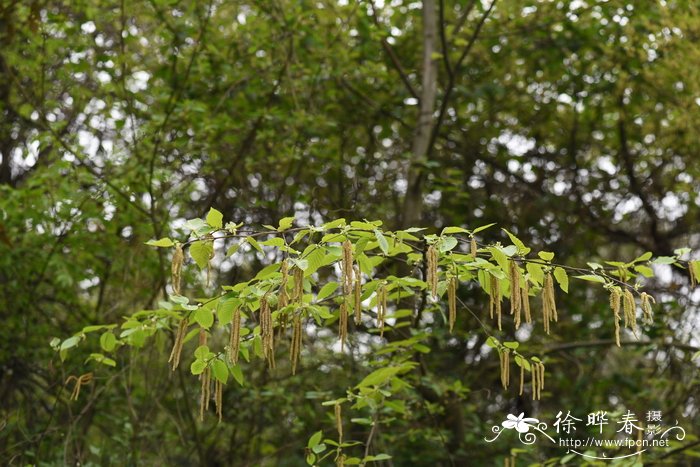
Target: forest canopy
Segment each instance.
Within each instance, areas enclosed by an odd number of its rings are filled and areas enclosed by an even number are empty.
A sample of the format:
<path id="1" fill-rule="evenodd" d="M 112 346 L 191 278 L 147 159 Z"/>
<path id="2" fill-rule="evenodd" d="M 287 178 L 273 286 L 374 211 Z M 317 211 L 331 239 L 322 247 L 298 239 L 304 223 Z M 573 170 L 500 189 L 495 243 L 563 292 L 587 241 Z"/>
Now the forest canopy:
<path id="1" fill-rule="evenodd" d="M 700 182 L 696 138 L 700 114 L 700 15 L 692 1 L 398 0 L 326 1 L 2 0 L 0 8 L 0 336 L 0 460 L 9 465 L 538 465 L 542 464 L 691 465 L 700 457 L 700 342 L 698 305 Z M 587 416 L 604 411 L 614 420 L 634 412 L 645 437 L 649 425 L 684 427 L 684 437 L 669 436 L 668 446 L 640 451 L 618 446 L 569 450 L 540 439 L 531 445 L 517 438 L 545 419 L 549 425 L 567 412 L 582 420 L 575 438 L 585 440 Z"/>

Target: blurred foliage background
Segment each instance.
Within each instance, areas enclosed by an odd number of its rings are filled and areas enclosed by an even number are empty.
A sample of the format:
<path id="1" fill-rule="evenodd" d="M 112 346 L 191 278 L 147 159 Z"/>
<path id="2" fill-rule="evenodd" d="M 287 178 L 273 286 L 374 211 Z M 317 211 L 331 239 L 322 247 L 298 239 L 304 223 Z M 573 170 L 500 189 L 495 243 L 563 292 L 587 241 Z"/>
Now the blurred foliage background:
<path id="1" fill-rule="evenodd" d="M 216 207 L 230 220 L 274 225 L 285 215 L 316 224 L 333 218 L 380 219 L 389 227 L 464 225 L 471 228 L 497 221 L 533 247 L 553 251 L 570 266 L 606 259 L 630 260 L 647 250 L 665 256 L 684 246 L 698 249 L 700 150 L 696 140 L 700 121 L 700 18 L 696 1 L 400 0 L 239 1 L 125 0 L 1 0 L 0 5 L 0 417 L 0 458 L 5 464 L 76 465 L 304 465 L 306 440 L 317 430 L 333 433 L 333 417 L 321 401 L 341 396 L 373 368 L 368 354 L 333 352 L 333 335 L 314 335 L 299 375 L 268 371 L 261 362 L 247 368 L 246 386 L 227 385 L 224 422 L 196 422 L 198 384 L 179 372 L 171 374 L 165 362 L 172 336 L 165 336 L 140 351 L 120 351 L 116 368 L 94 367 L 95 379 L 73 403 L 65 378 L 85 372 L 80 355 L 62 363 L 48 343 L 92 323 L 118 322 L 124 315 L 150 307 L 166 293 L 170 258 L 143 244 L 151 238 L 182 237 L 183 222 Z M 562 318 L 551 334 L 503 331 L 504 338 L 525 340 L 520 348 L 547 358 L 548 384 L 540 402 L 501 391 L 497 363 L 471 315 L 461 315 L 453 337 L 442 326 L 431 329 L 420 371 L 405 377 L 412 386 L 375 435 L 376 449 L 394 456 L 383 465 L 500 465 L 515 444 L 482 441 L 508 412 L 552 419 L 559 410 L 582 414 L 598 410 L 663 410 L 665 422 L 679 421 L 689 435 L 671 449 L 652 451 L 641 459 L 656 465 L 697 465 L 700 454 L 698 348 L 698 295 L 691 292 L 685 270 L 659 266 L 659 278 L 646 286 L 658 299 L 656 324 L 645 331 L 649 344 L 614 347 L 607 296 L 582 285 L 559 297 Z M 263 264 L 252 253 L 218 270 L 211 288 L 249 277 Z M 517 454 L 523 464 L 555 461 L 566 451 L 537 445 Z M 474 291 L 460 298 L 483 315 L 487 297 Z M 347 439 L 366 439 L 369 427 L 352 423 Z M 191 293 L 205 293 L 205 283 L 189 269 Z"/>

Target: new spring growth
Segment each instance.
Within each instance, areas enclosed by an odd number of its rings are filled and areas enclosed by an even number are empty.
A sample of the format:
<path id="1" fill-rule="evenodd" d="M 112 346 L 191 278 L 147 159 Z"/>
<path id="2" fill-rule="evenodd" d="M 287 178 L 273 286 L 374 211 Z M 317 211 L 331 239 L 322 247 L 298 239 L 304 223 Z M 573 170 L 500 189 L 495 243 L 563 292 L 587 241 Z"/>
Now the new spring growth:
<path id="1" fill-rule="evenodd" d="M 430 245 L 426 253 L 426 261 L 427 271 L 426 275 L 427 283 L 433 298 L 437 298 L 438 278 L 438 254 L 437 250 L 434 245 Z"/>
<path id="2" fill-rule="evenodd" d="M 515 328 L 518 329 L 521 323 L 521 316 L 522 302 L 520 280 L 520 270 L 515 260 L 511 260 L 509 265 L 510 267 L 509 273 L 510 285 L 510 291 L 511 313 L 514 316 Z"/>
<path id="3" fill-rule="evenodd" d="M 545 333 L 550 334 L 550 322 L 552 321 L 557 322 L 558 318 L 556 307 L 553 282 L 552 276 L 549 272 L 544 275 L 544 282 L 542 292 L 542 309 L 544 327 Z"/>
<path id="4" fill-rule="evenodd" d="M 290 352 L 290 358 L 292 370 L 292 374 L 295 375 L 297 366 L 299 360 L 302 343 L 302 322 L 300 313 L 297 313 L 294 317 L 292 324 L 293 329 L 292 336 Z"/>
<path id="5" fill-rule="evenodd" d="M 182 267 L 184 260 L 184 254 L 180 243 L 176 243 L 175 248 L 172 259 L 171 266 L 171 281 L 174 295 L 181 295 L 181 275 Z"/>
<path id="6" fill-rule="evenodd" d="M 452 332 L 456 321 L 456 297 L 458 281 L 456 275 L 449 278 L 448 288 L 448 292 L 449 328 L 450 333 Z"/>
<path id="7" fill-rule="evenodd" d="M 641 292 L 641 306 L 643 313 L 643 320 L 645 324 L 649 324 L 653 323 L 653 312 L 651 304 L 656 302 L 655 301 L 654 297 L 650 295 L 645 292 Z"/>
<path id="8" fill-rule="evenodd" d="M 235 308 L 231 324 L 231 329 L 229 347 L 229 360 L 233 365 L 237 365 L 239 356 L 240 348 L 241 315 L 240 310 L 240 306 Z"/>
<path id="9" fill-rule="evenodd" d="M 168 361 L 172 366 L 172 372 L 179 366 L 183 346 L 184 342 L 184 338 L 186 334 L 188 326 L 188 318 L 186 317 L 180 321 L 175 337 L 175 341 Z"/>
<path id="10" fill-rule="evenodd" d="M 612 311 L 614 316 L 615 334 L 616 345 L 620 348 L 620 322 L 621 318 L 620 316 L 621 300 L 622 296 L 618 287 L 613 287 L 610 292 L 609 300 L 610 302 L 610 307 Z"/>
<path id="11" fill-rule="evenodd" d="M 501 298 L 500 280 L 491 274 L 490 278 L 489 309 L 490 318 L 493 319 L 495 313 L 497 317 L 498 327 L 501 331 Z"/>

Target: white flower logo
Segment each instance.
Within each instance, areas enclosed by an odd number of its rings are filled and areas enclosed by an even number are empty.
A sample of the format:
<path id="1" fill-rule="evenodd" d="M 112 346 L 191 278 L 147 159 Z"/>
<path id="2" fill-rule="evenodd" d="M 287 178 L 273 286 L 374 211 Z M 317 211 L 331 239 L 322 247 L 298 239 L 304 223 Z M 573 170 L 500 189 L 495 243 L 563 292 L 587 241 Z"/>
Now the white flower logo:
<path id="1" fill-rule="evenodd" d="M 531 426 L 539 422 L 539 420 L 534 418 L 524 418 L 524 412 L 518 415 L 517 417 L 511 414 L 507 414 L 507 420 L 502 422 L 502 426 L 507 429 L 511 429 L 515 428 L 519 433 L 527 433 Z"/>

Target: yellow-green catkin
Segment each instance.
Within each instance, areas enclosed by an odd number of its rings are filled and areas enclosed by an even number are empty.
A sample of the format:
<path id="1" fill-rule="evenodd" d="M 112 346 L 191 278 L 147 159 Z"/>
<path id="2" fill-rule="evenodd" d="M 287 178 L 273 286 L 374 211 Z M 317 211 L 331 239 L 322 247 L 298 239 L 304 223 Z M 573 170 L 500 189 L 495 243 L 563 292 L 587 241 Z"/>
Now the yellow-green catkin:
<path id="1" fill-rule="evenodd" d="M 380 336 L 383 337 L 384 330 L 385 324 L 385 318 L 387 310 L 387 294 L 386 285 L 382 284 L 377 291 L 377 326 L 380 331 Z"/>
<path id="2" fill-rule="evenodd" d="M 210 396 L 211 382 L 211 374 L 210 369 L 208 366 L 200 375 L 201 388 L 200 397 L 200 421 L 203 421 L 206 410 L 208 410 Z"/>
<path id="3" fill-rule="evenodd" d="M 343 349 L 347 338 L 348 316 L 347 301 L 345 300 L 340 304 L 339 315 L 339 336 L 341 347 L 341 352 Z"/>
<path id="4" fill-rule="evenodd" d="M 610 307 L 613 312 L 614 318 L 615 331 L 615 335 L 616 345 L 620 348 L 620 322 L 621 318 L 620 316 L 621 300 L 622 296 L 618 288 L 616 287 L 611 289 L 610 294 Z"/>
<path id="5" fill-rule="evenodd" d="M 541 392 L 544 387 L 544 376 L 545 368 L 543 363 L 534 361 L 530 362 L 532 377 L 532 400 L 541 400 Z"/>
<path id="6" fill-rule="evenodd" d="M 537 391 L 538 383 L 539 379 L 537 375 L 537 370 L 538 368 L 535 362 L 531 362 L 531 389 L 532 401 L 537 400 Z"/>
<path id="7" fill-rule="evenodd" d="M 223 385 L 219 380 L 215 380 L 215 403 L 216 413 L 218 417 L 218 421 L 220 422 L 222 421 L 223 405 Z"/>
<path id="8" fill-rule="evenodd" d="M 500 280 L 492 275 L 490 278 L 490 296 L 489 309 L 490 317 L 493 319 L 495 313 L 497 318 L 498 326 L 499 330 L 503 329 L 501 328 L 501 298 Z"/>
<path id="9" fill-rule="evenodd" d="M 179 365 L 182 350 L 184 342 L 184 338 L 186 334 L 188 326 L 188 318 L 186 317 L 180 321 L 175 337 L 175 341 L 168 362 L 172 364 L 172 370 L 174 371 Z"/>
<path id="10" fill-rule="evenodd" d="M 293 328 L 291 345 L 290 354 L 290 358 L 293 376 L 296 372 L 296 370 L 300 356 L 302 343 L 302 323 L 301 316 L 298 314 L 294 317 L 292 326 Z"/>
<path id="11" fill-rule="evenodd" d="M 504 389 L 507 390 L 509 385 L 510 377 L 509 368 L 510 370 L 510 349 L 505 348 L 500 351 L 501 382 Z"/>
<path id="12" fill-rule="evenodd" d="M 300 305 L 302 303 L 303 297 L 304 288 L 303 284 L 304 276 L 304 271 L 298 267 L 294 267 L 293 270 L 294 286 L 292 299 L 295 303 Z"/>
<path id="13" fill-rule="evenodd" d="M 347 296 L 352 293 L 354 269 L 353 268 L 353 261 L 352 244 L 349 240 L 345 240 L 342 245 L 343 254 L 341 264 L 341 281 L 343 288 L 343 294 Z"/>
<path id="14" fill-rule="evenodd" d="M 181 244 L 177 243 L 175 247 L 175 251 L 173 254 L 171 265 L 171 279 L 173 291 L 175 295 L 181 295 L 181 275 L 182 267 L 184 260 L 184 255 Z"/>
<path id="15" fill-rule="evenodd" d="M 691 286 L 692 287 L 696 287 L 698 284 L 698 270 L 698 266 L 700 262 L 695 260 L 692 260 L 688 262 L 688 269 Z"/>
<path id="16" fill-rule="evenodd" d="M 473 258 L 476 259 L 478 251 L 477 245 L 476 241 L 474 237 L 471 237 L 470 242 L 470 252 Z"/>
<path id="17" fill-rule="evenodd" d="M 241 318 L 240 307 L 235 308 L 231 324 L 231 329 L 229 347 L 229 360 L 233 365 L 237 365 L 240 351 L 240 342 Z"/>
<path id="18" fill-rule="evenodd" d="M 550 332 L 550 322 L 559 320 L 558 319 L 554 294 L 554 288 L 552 276 L 550 273 L 546 273 L 544 279 L 542 292 L 543 320 L 544 330 L 548 335 Z"/>
<path id="19" fill-rule="evenodd" d="M 530 305 L 529 298 L 529 284 L 527 278 L 523 282 L 521 290 L 521 297 L 522 307 L 524 312 L 525 322 L 529 324 L 532 322 L 532 318 Z"/>
<path id="20" fill-rule="evenodd" d="M 278 335 L 280 339 L 286 331 L 287 325 L 288 313 L 287 311 L 281 312 L 290 303 L 290 299 L 287 288 L 289 280 L 289 268 L 287 259 L 285 258 L 281 263 L 280 270 L 281 276 L 279 288 L 277 304 L 278 314 Z"/>
<path id="21" fill-rule="evenodd" d="M 524 374 L 525 370 L 524 365 L 521 365 L 520 368 L 520 378 L 519 395 L 521 395 L 523 394 L 524 386 Z"/>
<path id="22" fill-rule="evenodd" d="M 362 293 L 361 272 L 359 266 L 355 265 L 355 273 L 354 290 L 353 288 L 354 296 L 354 319 L 355 325 L 361 324 L 362 301 L 361 297 Z"/>
<path id="23" fill-rule="evenodd" d="M 641 292 L 641 306 L 643 313 L 643 319 L 646 324 L 650 324 L 653 323 L 653 314 L 652 303 L 656 303 L 654 297 L 650 295 L 645 292 Z"/>
<path id="24" fill-rule="evenodd" d="M 274 332 L 270 307 L 266 297 L 265 296 L 260 299 L 260 308 L 259 312 L 260 320 L 260 328 L 262 343 L 264 357 L 267 359 L 269 368 L 275 368 L 274 353 Z"/>
<path id="25" fill-rule="evenodd" d="M 636 305 L 633 293 L 629 289 L 625 289 L 623 297 L 623 307 L 625 322 L 625 326 L 630 328 L 636 336 Z"/>
<path id="26" fill-rule="evenodd" d="M 343 435 L 342 412 L 342 408 L 341 404 L 335 404 L 334 409 L 337 433 L 338 433 L 338 444 L 342 444 L 343 440 Z"/>
<path id="27" fill-rule="evenodd" d="M 427 284 L 433 298 L 437 298 L 438 280 L 438 254 L 437 250 L 434 245 L 429 245 L 426 255 L 427 271 Z"/>
<path id="28" fill-rule="evenodd" d="M 448 302 L 449 328 L 450 334 L 453 330 L 454 326 L 456 322 L 456 314 L 457 288 L 458 282 L 457 277 L 452 276 L 449 280 L 448 287 Z"/>
<path id="29" fill-rule="evenodd" d="M 509 276 L 510 282 L 510 291 L 511 313 L 514 317 L 515 328 L 518 329 L 521 323 L 521 318 L 522 302 L 520 280 L 520 271 L 516 262 L 511 259 L 510 264 Z"/>

